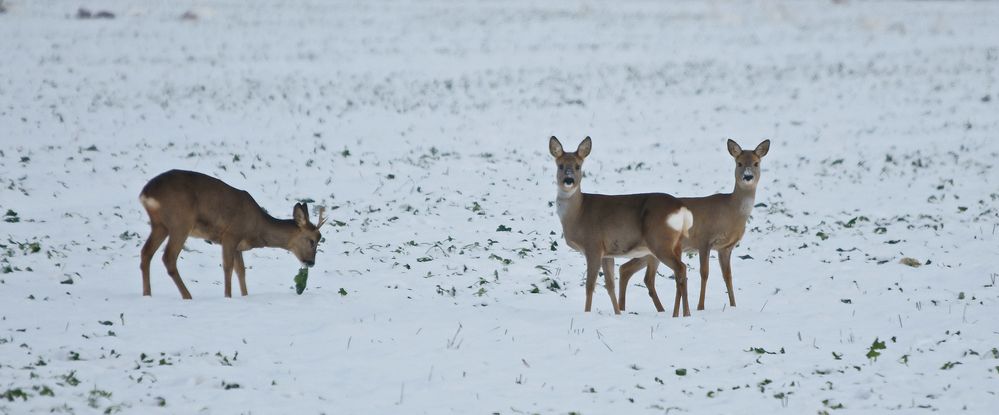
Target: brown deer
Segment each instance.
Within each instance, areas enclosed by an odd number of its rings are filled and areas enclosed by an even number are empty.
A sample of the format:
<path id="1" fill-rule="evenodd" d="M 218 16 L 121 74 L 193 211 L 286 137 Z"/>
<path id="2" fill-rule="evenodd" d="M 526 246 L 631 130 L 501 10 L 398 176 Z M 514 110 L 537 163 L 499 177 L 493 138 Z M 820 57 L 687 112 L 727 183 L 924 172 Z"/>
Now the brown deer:
<path id="1" fill-rule="evenodd" d="M 682 299 L 684 317 L 690 315 L 686 292 L 686 267 L 681 258 L 681 237 L 687 233 L 693 224 L 692 215 L 677 198 L 663 193 L 619 195 L 590 194 L 581 192 L 582 166 L 593 145 L 589 136 L 585 138 L 575 152 L 567 153 L 554 135 L 549 141 L 549 149 L 557 164 L 557 210 L 567 244 L 585 256 L 587 266 L 585 311 L 590 312 L 598 272 L 602 266 L 605 276 L 605 286 L 610 296 L 614 314 L 621 314 L 614 288 L 614 257 L 639 258 L 650 255 L 674 270 L 676 277 L 676 291 L 673 316 L 677 317 Z M 665 311 L 655 290 L 654 280 L 647 279 L 646 283 L 650 297 L 659 313 Z"/>
<path id="2" fill-rule="evenodd" d="M 681 198 L 682 203 L 690 209 L 697 224 L 682 241 L 684 251 L 697 251 L 700 262 L 701 285 L 697 310 L 704 310 L 705 293 L 709 270 L 709 258 L 711 249 L 717 251 L 720 266 L 731 306 L 736 307 L 731 270 L 731 256 L 734 248 L 744 235 L 746 224 L 754 204 L 756 191 L 760 176 L 760 160 L 769 152 L 770 140 L 765 140 L 752 151 L 744 150 L 733 140 L 727 140 L 727 149 L 736 161 L 735 176 L 735 187 L 732 193 L 715 194 L 710 196 L 694 198 Z M 619 301 L 622 311 L 625 307 L 627 283 L 633 274 L 642 268 L 647 267 L 645 281 L 654 280 L 659 262 L 653 255 L 634 259 L 621 265 L 620 270 L 621 285 Z"/>
<path id="3" fill-rule="evenodd" d="M 232 187 L 214 177 L 191 171 L 171 170 L 154 177 L 145 185 L 139 197 L 150 218 L 151 234 L 142 249 L 140 266 L 143 279 L 143 296 L 151 296 L 150 277 L 150 261 L 161 244 L 168 238 L 163 260 L 169 274 L 178 288 L 183 299 L 192 299 L 177 270 L 177 260 L 187 238 L 193 236 L 222 245 L 225 297 L 231 297 L 233 268 L 237 274 L 242 295 L 246 297 L 245 267 L 242 252 L 253 248 L 264 247 L 283 248 L 293 253 L 304 266 L 314 266 L 317 246 L 322 236 L 319 230 L 326 221 L 321 207 L 317 225 L 310 223 L 308 208 L 304 202 L 294 205 L 292 220 L 275 219 L 262 209 L 248 192 Z"/>

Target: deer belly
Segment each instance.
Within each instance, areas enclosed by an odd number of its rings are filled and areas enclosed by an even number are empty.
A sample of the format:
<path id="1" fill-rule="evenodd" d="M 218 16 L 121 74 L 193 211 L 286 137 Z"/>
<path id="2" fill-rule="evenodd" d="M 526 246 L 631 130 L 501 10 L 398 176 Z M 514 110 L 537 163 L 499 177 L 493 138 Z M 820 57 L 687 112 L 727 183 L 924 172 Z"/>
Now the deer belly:
<path id="1" fill-rule="evenodd" d="M 568 246 L 572 249 L 576 251 L 581 252 L 583 251 L 581 247 L 575 243 L 567 239 L 566 242 Z"/>
<path id="2" fill-rule="evenodd" d="M 734 245 L 739 242 L 741 238 L 741 234 L 724 234 L 717 236 L 711 240 L 711 249 L 717 250 L 727 248 Z"/>
<path id="3" fill-rule="evenodd" d="M 215 243 L 220 243 L 221 239 L 217 232 L 213 232 L 212 230 L 197 226 L 191 231 L 190 236 L 191 236 L 209 241 Z"/>
<path id="4" fill-rule="evenodd" d="M 639 258 L 647 256 L 652 254 L 646 246 L 634 248 L 626 252 L 620 253 L 608 253 L 608 257 L 623 258 Z"/>

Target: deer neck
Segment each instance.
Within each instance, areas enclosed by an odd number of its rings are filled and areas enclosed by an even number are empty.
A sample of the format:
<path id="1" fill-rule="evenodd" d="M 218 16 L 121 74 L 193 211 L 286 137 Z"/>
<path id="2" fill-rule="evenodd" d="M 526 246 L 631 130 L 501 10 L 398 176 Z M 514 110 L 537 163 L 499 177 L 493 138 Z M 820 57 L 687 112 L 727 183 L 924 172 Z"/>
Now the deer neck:
<path id="1" fill-rule="evenodd" d="M 582 209 L 582 193 L 580 187 L 576 187 L 575 191 L 568 192 L 560 188 L 557 193 L 556 204 L 557 212 L 564 229 L 567 223 L 572 223 L 579 215 Z"/>
<path id="2" fill-rule="evenodd" d="M 756 186 L 748 187 L 743 187 L 736 184 L 735 188 L 731 195 L 731 203 L 741 217 L 748 218 L 750 215 L 755 202 L 756 190 Z"/>
<path id="3" fill-rule="evenodd" d="M 250 244 L 253 248 L 260 247 L 282 248 L 287 249 L 290 240 L 298 229 L 298 226 L 294 220 L 282 219 L 277 219 L 265 213 L 262 219 L 263 223 L 257 236 Z"/>

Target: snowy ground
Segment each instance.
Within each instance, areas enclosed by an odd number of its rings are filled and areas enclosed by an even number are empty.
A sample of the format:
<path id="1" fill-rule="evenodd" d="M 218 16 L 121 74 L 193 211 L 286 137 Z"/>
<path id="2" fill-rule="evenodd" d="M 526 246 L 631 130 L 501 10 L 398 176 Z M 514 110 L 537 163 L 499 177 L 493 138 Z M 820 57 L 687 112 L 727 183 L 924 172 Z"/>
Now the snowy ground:
<path id="1" fill-rule="evenodd" d="M 133 413 L 790 413 L 889 412 L 994 413 L 999 406 L 999 257 L 996 232 L 999 225 L 999 3 L 661 2 L 462 2 L 86 1 L 6 0 L 0 20 L 0 212 L 0 383 L 0 412 Z M 571 149 L 587 134 L 595 139 L 583 188 L 598 193 L 666 192 L 691 196 L 731 190 L 733 166 L 723 140 L 732 137 L 747 147 L 772 139 L 752 220 L 734 263 L 737 308 L 728 307 L 715 260 L 705 310 L 683 320 L 656 313 L 639 285 L 631 287 L 630 313 L 615 317 L 601 288 L 592 314 L 583 314 L 583 258 L 565 246 L 553 207 L 555 174 L 546 141 L 554 133 Z M 170 167 L 200 170 L 249 191 L 277 217 L 290 217 L 293 202 L 306 198 L 335 209 L 306 293 L 296 297 L 291 284 L 298 263 L 284 251 L 258 249 L 247 256 L 250 297 L 223 299 L 220 248 L 191 239 L 179 267 L 195 299 L 183 302 L 158 260 L 153 263 L 153 297 L 142 298 L 137 256 L 149 228 L 136 197 L 145 181 Z M 115 19 L 76 19 L 80 7 L 114 12 Z M 662 274 L 659 293 L 671 304 L 672 281 Z M 917 268 L 898 264 L 906 256 L 926 264 Z"/>

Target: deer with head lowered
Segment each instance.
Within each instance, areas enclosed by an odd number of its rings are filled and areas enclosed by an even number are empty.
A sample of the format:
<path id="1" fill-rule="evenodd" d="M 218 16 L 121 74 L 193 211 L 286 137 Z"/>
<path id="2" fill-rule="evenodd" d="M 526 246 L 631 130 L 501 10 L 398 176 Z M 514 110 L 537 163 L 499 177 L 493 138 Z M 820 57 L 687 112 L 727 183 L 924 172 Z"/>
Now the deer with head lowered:
<path id="1" fill-rule="evenodd" d="M 678 317 L 681 300 L 685 317 L 690 315 L 686 292 L 686 267 L 681 259 L 681 237 L 690 231 L 693 221 L 691 213 L 676 197 L 660 193 L 620 195 L 587 194 L 581 192 L 582 166 L 592 147 L 592 140 L 587 136 L 574 152 L 565 152 L 559 140 L 554 136 L 549 139 L 549 148 L 557 167 L 557 210 L 567 244 L 584 255 L 586 260 L 586 294 L 585 311 L 590 312 L 598 272 L 602 266 L 605 276 L 605 286 L 610 297 L 614 314 L 621 314 L 614 286 L 614 258 L 640 258 L 649 254 L 675 271 L 676 291 L 673 316 Z M 645 279 L 649 294 L 658 312 L 665 311 L 656 292 L 654 279 Z"/>
<path id="2" fill-rule="evenodd" d="M 760 177 L 760 160 L 769 152 L 770 140 L 765 140 L 753 150 L 743 150 L 734 140 L 727 140 L 727 149 L 735 160 L 735 187 L 732 193 L 715 194 L 710 196 L 691 198 L 681 198 L 682 203 L 690 209 L 697 224 L 682 241 L 682 246 L 685 251 L 697 251 L 699 256 L 701 281 L 697 310 L 704 310 L 705 294 L 709 270 L 709 258 L 711 249 L 717 251 L 719 263 L 731 306 L 736 306 L 731 271 L 731 256 L 734 248 L 743 237 L 747 221 L 754 205 L 756 192 Z M 627 283 L 633 274 L 646 266 L 646 281 L 655 277 L 659 261 L 653 256 L 633 259 L 620 266 L 620 275 L 621 281 L 619 302 L 621 309 L 625 309 Z"/>
<path id="3" fill-rule="evenodd" d="M 170 276 L 178 288 L 183 299 L 192 299 L 178 272 L 177 260 L 187 238 L 192 236 L 220 244 L 222 248 L 225 297 L 232 297 L 232 271 L 236 271 L 242 296 L 246 296 L 245 267 L 242 252 L 253 248 L 264 247 L 282 248 L 293 253 L 304 266 L 314 266 L 317 246 L 321 238 L 320 229 L 326 221 L 321 207 L 317 224 L 312 224 L 309 219 L 308 205 L 298 202 L 293 208 L 293 220 L 276 219 L 263 210 L 247 192 L 232 187 L 216 178 L 192 171 L 172 170 L 154 177 L 146 184 L 139 197 L 150 218 L 151 234 L 142 249 L 140 268 L 142 272 L 144 297 L 151 295 L 150 278 L 150 263 L 153 256 L 163 242 L 167 241 L 163 261 Z"/>

